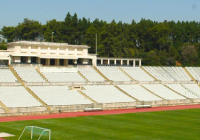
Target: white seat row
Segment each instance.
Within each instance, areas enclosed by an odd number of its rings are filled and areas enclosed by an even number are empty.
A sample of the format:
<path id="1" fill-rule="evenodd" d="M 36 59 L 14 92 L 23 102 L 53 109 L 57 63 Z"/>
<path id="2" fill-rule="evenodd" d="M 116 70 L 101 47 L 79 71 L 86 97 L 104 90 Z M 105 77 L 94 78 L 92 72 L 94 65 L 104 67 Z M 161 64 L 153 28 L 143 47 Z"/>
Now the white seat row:
<path id="1" fill-rule="evenodd" d="M 148 66 L 150 67 L 144 66 L 145 70 L 146 70 L 151 74 L 157 79 L 163 81 L 191 81 L 191 79 L 187 73 L 186 73 L 182 67 L 162 67 Z"/>
<path id="2" fill-rule="evenodd" d="M 185 88 L 180 84 L 166 84 L 167 86 L 179 93 L 189 98 L 195 99 L 196 98 L 200 98 L 196 96 L 195 95 Z"/>
<path id="3" fill-rule="evenodd" d="M 191 81 L 191 79 L 187 73 L 186 73 L 182 67 L 161 67 L 174 79 L 176 80 L 174 81 Z"/>
<path id="4" fill-rule="evenodd" d="M 121 67 L 122 69 L 134 79 L 138 81 L 154 81 L 154 79 L 145 72 L 139 67 Z"/>
<path id="5" fill-rule="evenodd" d="M 84 93 L 99 103 L 107 103 L 124 102 L 131 102 L 135 101 L 135 100 L 129 97 L 120 91 L 112 85 L 93 85 L 91 86 L 85 86 L 83 87 L 87 90 L 83 90 Z"/>
<path id="6" fill-rule="evenodd" d="M 102 66 L 98 66 L 97 69 L 99 69 L 100 72 L 106 76 L 109 80 L 116 81 L 130 81 L 131 79 L 127 76 L 121 71 L 120 71 L 118 67 L 110 67 Z"/>
<path id="7" fill-rule="evenodd" d="M 196 80 L 200 81 L 200 67 L 186 67 L 186 68 L 189 72 L 194 78 Z"/>
<path id="8" fill-rule="evenodd" d="M 75 82 L 79 81 L 84 82 L 86 81 L 76 72 L 67 72 L 63 73 L 59 72 L 43 72 L 43 75 L 51 82 Z"/>
<path id="9" fill-rule="evenodd" d="M 162 99 L 156 96 L 145 89 L 139 85 L 118 85 L 118 87 L 119 87 L 130 95 L 141 101 L 151 101 L 162 100 Z"/>
<path id="10" fill-rule="evenodd" d="M 196 96 L 200 98 L 200 87 L 196 84 L 183 84 L 181 85 Z"/>
<path id="11" fill-rule="evenodd" d="M 0 87 L 0 100 L 8 107 L 26 107 L 37 106 L 41 106 L 41 104 L 29 93 L 28 92 L 24 87 L 20 86 L 16 87 Z"/>
<path id="12" fill-rule="evenodd" d="M 93 103 L 86 98 L 76 91 L 71 90 L 66 86 L 30 86 L 29 88 L 41 99 L 46 103 L 49 105 L 66 105 L 83 104 L 90 104 Z"/>
<path id="13" fill-rule="evenodd" d="M 78 70 L 90 81 L 104 81 L 104 78 L 97 73 L 93 68 L 79 68 Z"/>
<path id="14" fill-rule="evenodd" d="M 145 87 L 156 94 L 165 99 L 171 100 L 180 99 L 185 99 L 183 96 L 179 95 L 168 88 L 164 86 L 161 84 L 144 84 L 143 86 Z"/>
<path id="15" fill-rule="evenodd" d="M 8 69 L 0 69 L 0 82 L 16 82 L 17 79 L 15 77 L 12 72 Z"/>
<path id="16" fill-rule="evenodd" d="M 160 67 L 152 67 L 154 66 L 147 67 L 145 66 L 144 68 L 157 79 L 163 81 L 176 81 L 171 77 L 169 77 L 171 76 L 167 74 L 167 72 Z"/>
<path id="17" fill-rule="evenodd" d="M 22 80 L 23 80 L 27 82 L 45 82 L 45 81 L 39 74 L 34 67 L 26 67 L 28 68 L 24 67 L 13 67 Z"/>

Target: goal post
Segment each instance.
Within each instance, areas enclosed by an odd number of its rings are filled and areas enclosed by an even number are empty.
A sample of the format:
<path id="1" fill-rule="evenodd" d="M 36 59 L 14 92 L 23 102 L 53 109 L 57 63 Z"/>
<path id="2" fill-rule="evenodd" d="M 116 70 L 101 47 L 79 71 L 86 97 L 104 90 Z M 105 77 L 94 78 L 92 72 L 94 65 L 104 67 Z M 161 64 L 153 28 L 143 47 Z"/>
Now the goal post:
<path id="1" fill-rule="evenodd" d="M 48 139 L 51 140 L 51 130 L 49 129 L 36 126 L 26 126 L 22 132 L 19 138 L 17 139 L 20 140 L 23 135 L 25 132 L 26 131 L 28 131 L 29 132 L 31 136 L 30 135 L 31 139 L 33 139 L 33 135 L 38 135 L 38 140 L 40 140 L 41 137 L 45 135 L 46 135 L 50 138 Z"/>

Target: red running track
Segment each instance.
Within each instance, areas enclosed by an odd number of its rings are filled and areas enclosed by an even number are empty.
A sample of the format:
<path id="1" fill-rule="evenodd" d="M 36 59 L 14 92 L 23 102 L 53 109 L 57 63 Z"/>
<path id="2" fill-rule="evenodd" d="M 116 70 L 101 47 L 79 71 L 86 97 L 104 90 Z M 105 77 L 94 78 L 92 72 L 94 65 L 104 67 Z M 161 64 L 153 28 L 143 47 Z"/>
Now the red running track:
<path id="1" fill-rule="evenodd" d="M 44 115 L 26 116 L 20 116 L 6 117 L 2 117 L 0 118 L 0 122 L 18 121 L 31 120 L 44 119 L 61 118 L 73 117 L 86 116 L 104 115 L 115 114 L 135 113 L 142 112 L 148 112 L 159 111 L 174 110 L 189 109 L 200 108 L 200 105 L 184 105 L 180 106 L 175 106 L 159 107 L 147 108 L 135 109 L 137 108 L 128 109 L 110 110 L 101 111 L 91 112 L 72 112 L 68 113 L 52 114 Z"/>

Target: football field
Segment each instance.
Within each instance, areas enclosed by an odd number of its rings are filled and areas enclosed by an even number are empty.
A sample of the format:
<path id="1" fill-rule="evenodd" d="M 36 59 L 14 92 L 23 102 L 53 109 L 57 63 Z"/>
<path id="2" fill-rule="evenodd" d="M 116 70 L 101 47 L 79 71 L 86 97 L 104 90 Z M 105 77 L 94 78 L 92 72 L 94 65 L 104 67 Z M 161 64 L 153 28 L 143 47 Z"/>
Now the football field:
<path id="1" fill-rule="evenodd" d="M 196 140 L 200 139 L 200 109 L 189 109 L 185 110 L 181 110 L 165 111 L 155 112 L 135 113 L 112 115 L 91 116 L 87 116 L 68 118 L 52 119 L 24 121 L 8 122 L 0 122 L 0 132 L 5 132 L 16 135 L 15 137 L 5 138 L 11 140 L 17 140 L 25 126 L 29 126 L 32 125 L 46 128 L 51 129 L 52 135 L 52 140 Z M 28 130 L 22 138 L 24 140 L 30 139 L 30 134 Z M 38 138 L 37 132 L 34 136 L 35 140 Z M 45 136 L 41 140 L 47 139 L 49 137 Z"/>

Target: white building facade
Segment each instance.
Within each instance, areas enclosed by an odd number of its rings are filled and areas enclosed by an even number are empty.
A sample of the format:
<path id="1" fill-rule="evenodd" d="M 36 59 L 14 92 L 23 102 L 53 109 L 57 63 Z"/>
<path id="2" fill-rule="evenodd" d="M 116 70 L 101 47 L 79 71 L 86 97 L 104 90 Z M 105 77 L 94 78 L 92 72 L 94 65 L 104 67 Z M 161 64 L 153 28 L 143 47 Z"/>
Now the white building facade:
<path id="1" fill-rule="evenodd" d="M 131 58 L 127 59 L 121 58 L 112 58 L 114 59 L 108 58 L 97 58 L 97 54 L 89 54 L 88 52 L 89 46 L 85 45 L 71 45 L 67 43 L 62 43 L 42 42 L 22 41 L 19 41 L 15 42 L 7 43 L 7 50 L 0 50 L 0 64 L 3 63 L 10 65 L 11 64 L 40 64 L 48 66 L 58 66 L 79 65 L 89 65 L 96 66 L 97 64 L 97 59 L 102 61 L 103 60 L 108 60 L 107 62 L 108 66 L 110 64 L 110 60 L 114 60 L 114 64 L 116 64 L 116 60 L 120 60 L 120 62 L 123 62 L 123 60 L 127 60 L 127 65 L 129 65 L 129 61 L 135 62 L 135 60 L 139 61 L 139 66 L 141 66 L 141 59 L 137 58 Z M 130 66 L 135 66 L 135 63 Z"/>

